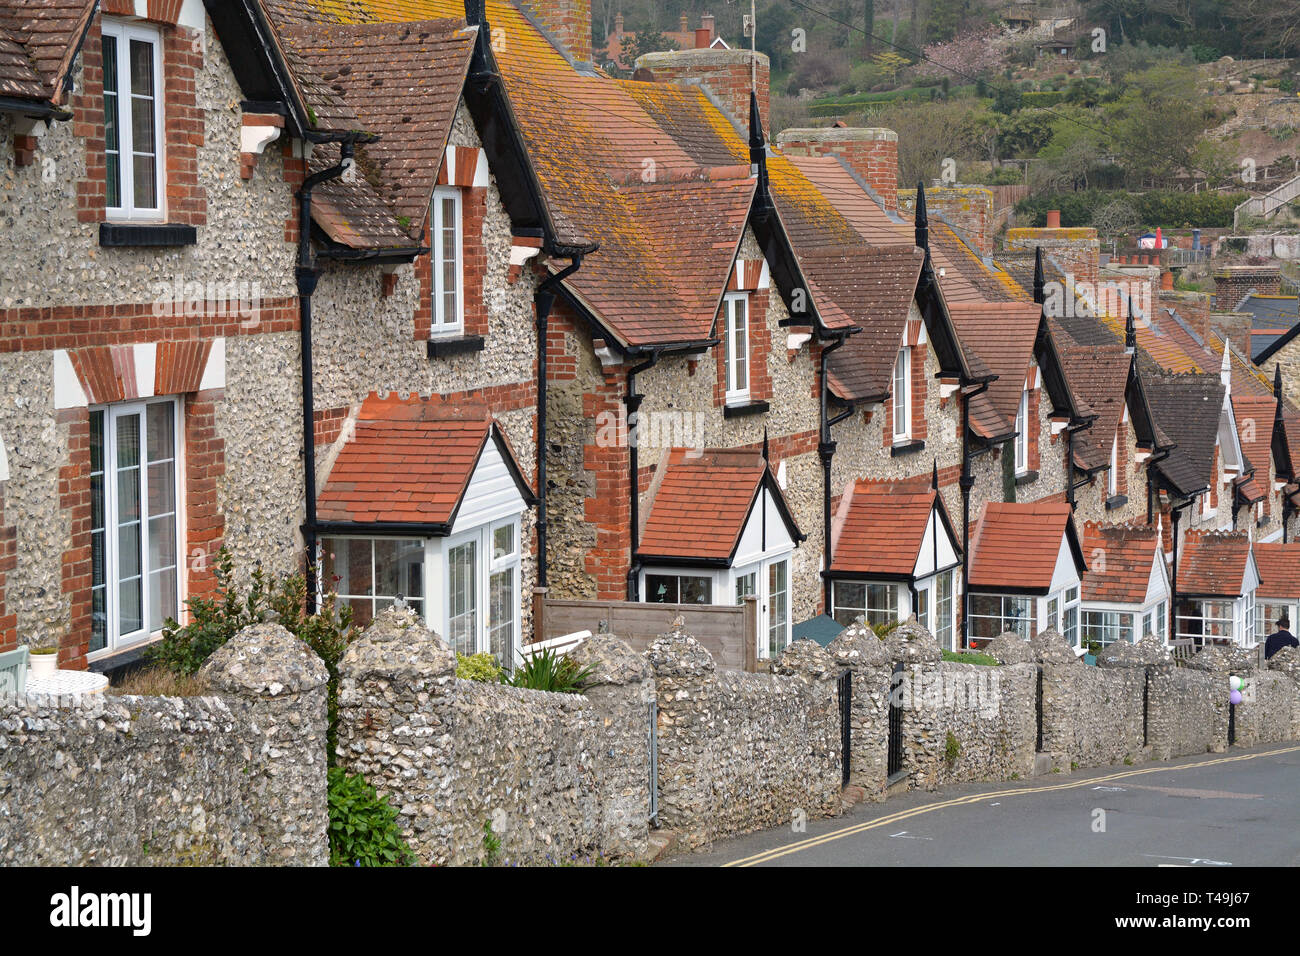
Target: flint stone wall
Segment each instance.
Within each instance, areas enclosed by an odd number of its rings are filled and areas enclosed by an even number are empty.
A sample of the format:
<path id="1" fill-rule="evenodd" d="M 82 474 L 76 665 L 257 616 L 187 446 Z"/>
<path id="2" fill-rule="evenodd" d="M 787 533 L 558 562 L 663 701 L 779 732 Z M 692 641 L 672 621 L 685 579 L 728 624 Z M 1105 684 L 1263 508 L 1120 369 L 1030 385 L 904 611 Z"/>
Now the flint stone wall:
<path id="1" fill-rule="evenodd" d="M 1029 663 L 995 666 L 942 662 L 908 666 L 900 687 L 905 766 L 911 787 L 932 790 L 949 783 L 1009 779 L 1028 776 L 1033 770 L 1037 731 L 1035 704 L 1037 668 Z"/>
<path id="2" fill-rule="evenodd" d="M 1076 661 L 1072 663 L 1043 663 L 1043 751 L 1052 755 L 1055 769 L 1066 770 L 1076 763 L 1082 766 L 1106 766 L 1127 761 L 1135 762 L 1144 758 L 1143 719 L 1144 670 L 1137 668 L 1101 669 Z"/>
<path id="3" fill-rule="evenodd" d="M 409 845 L 423 864 L 472 864 L 487 859 L 484 826 L 489 823 L 500 842 L 497 863 L 537 863 L 642 854 L 647 846 L 649 809 L 649 705 L 655 691 L 644 662 L 616 637 L 592 637 L 583 653 L 599 666 L 587 695 L 554 694 L 457 679 L 455 653 L 409 611 L 386 610 L 346 652 L 340 667 L 338 764 L 363 776 L 399 810 L 399 820 Z"/>
<path id="4" fill-rule="evenodd" d="M 1227 717 L 1227 681 L 1205 672 L 1167 665 L 1160 665 L 1149 668 L 1148 738 L 1151 759 L 1170 759 L 1174 757 L 1207 753 L 1223 753 L 1227 747 L 1228 722 Z"/>
<path id="5" fill-rule="evenodd" d="M 88 865 L 324 865 L 328 862 L 326 770 L 326 670 L 317 655 L 278 626 L 273 624 L 248 627 L 215 653 L 200 673 L 215 695 L 188 698 L 90 695 L 78 698 L 43 695 L 0 695 L 0 864 L 79 866 Z"/>
<path id="6" fill-rule="evenodd" d="M 654 674 L 658 698 L 659 824 L 676 832 L 681 847 L 695 849 L 723 837 L 790 823 L 800 815 L 810 818 L 839 813 L 841 784 L 840 731 L 835 679 L 839 670 L 828 653 L 810 641 L 797 641 L 774 663 L 771 675 L 718 671 L 711 656 L 693 637 L 677 630 L 654 641 L 645 653 Z"/>

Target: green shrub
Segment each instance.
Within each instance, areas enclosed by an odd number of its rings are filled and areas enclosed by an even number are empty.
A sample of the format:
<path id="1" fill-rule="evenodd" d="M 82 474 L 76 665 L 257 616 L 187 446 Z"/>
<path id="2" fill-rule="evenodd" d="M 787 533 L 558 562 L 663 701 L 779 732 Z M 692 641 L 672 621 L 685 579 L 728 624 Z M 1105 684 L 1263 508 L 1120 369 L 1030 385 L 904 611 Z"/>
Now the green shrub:
<path id="1" fill-rule="evenodd" d="M 326 665 L 329 678 L 327 689 L 327 760 L 333 766 L 337 737 L 338 662 L 355 635 L 350 606 L 339 606 L 336 594 L 325 594 L 316 613 L 307 614 L 307 587 L 305 575 L 298 573 L 278 581 L 271 580 L 259 565 L 254 569 L 247 594 L 241 594 L 233 579 L 233 558 L 224 547 L 218 553 L 215 566 L 216 588 L 213 598 L 191 598 L 185 602 L 191 613 L 191 622 L 183 627 L 171 618 L 165 622 L 162 640 L 149 651 L 152 662 L 178 676 L 193 676 L 210 655 L 246 626 L 264 622 L 274 616 L 285 629 L 312 648 Z"/>
<path id="2" fill-rule="evenodd" d="M 224 547 L 217 554 L 214 570 L 216 586 L 213 598 L 196 597 L 186 600 L 192 622 L 183 627 L 170 617 L 164 624 L 162 640 L 150 649 L 149 656 L 156 663 L 178 675 L 193 675 L 213 652 L 246 626 L 264 621 L 269 607 L 269 590 L 265 573 L 259 564 L 254 570 L 248 594 L 242 596 L 234 584 L 233 557 Z"/>
<path id="3" fill-rule="evenodd" d="M 962 747 L 959 740 L 950 730 L 947 734 L 945 749 L 945 762 L 950 768 L 954 765 L 960 756 Z"/>
<path id="4" fill-rule="evenodd" d="M 580 693 L 586 681 L 594 670 L 594 665 L 581 667 L 569 657 L 556 654 L 551 648 L 545 648 L 528 657 L 510 676 L 508 683 L 517 688 L 562 693 Z"/>
<path id="5" fill-rule="evenodd" d="M 416 861 L 397 824 L 398 811 L 360 775 L 348 774 L 341 768 L 334 767 L 328 773 L 330 866 L 413 866 Z"/>
<path id="6" fill-rule="evenodd" d="M 505 671 L 498 662 L 494 654 L 483 652 L 471 655 L 457 654 L 456 676 L 462 679 L 488 683 L 497 683 L 501 681 Z"/>
<path id="7" fill-rule="evenodd" d="M 941 653 L 944 661 L 972 664 L 986 666 L 999 666 L 999 660 L 987 654 L 976 652 L 960 652 L 944 650 Z"/>
<path id="8" fill-rule="evenodd" d="M 1083 190 L 1063 193 L 1044 192 L 1031 195 L 1016 205 L 1016 214 L 1029 218 L 1034 226 L 1044 226 L 1048 210 L 1060 210 L 1062 227 L 1086 226 L 1092 223 L 1094 213 L 1120 199 L 1131 204 L 1143 226 L 1222 228 L 1231 227 L 1234 208 L 1247 197 L 1245 193 L 1189 192 L 1170 190 L 1154 190 L 1143 193 L 1103 190 Z"/>

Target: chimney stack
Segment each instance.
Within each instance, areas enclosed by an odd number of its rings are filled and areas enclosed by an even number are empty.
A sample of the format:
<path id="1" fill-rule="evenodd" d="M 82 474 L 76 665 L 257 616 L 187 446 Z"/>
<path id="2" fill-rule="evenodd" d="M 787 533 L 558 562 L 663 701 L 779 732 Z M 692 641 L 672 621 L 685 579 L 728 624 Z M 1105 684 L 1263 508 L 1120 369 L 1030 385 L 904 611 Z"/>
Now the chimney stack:
<path id="1" fill-rule="evenodd" d="M 778 134 L 775 141 L 780 151 L 790 155 L 822 156 L 839 155 L 880 197 L 885 208 L 892 212 L 898 212 L 898 155 L 897 134 L 892 130 L 881 128 L 833 128 L 816 128 L 789 129 Z"/>
<path id="2" fill-rule="evenodd" d="M 657 82 L 672 82 L 702 85 L 741 130 L 747 130 L 750 112 L 751 68 L 755 55 L 747 50 L 713 49 L 646 53 L 637 59 L 635 67 L 652 70 Z M 758 53 L 756 94 L 765 131 L 769 129 L 769 105 L 770 61 L 766 54 Z"/>
<path id="3" fill-rule="evenodd" d="M 591 0 L 522 0 L 525 9 L 559 45 L 572 61 L 590 63 L 593 55 L 591 36 Z"/>

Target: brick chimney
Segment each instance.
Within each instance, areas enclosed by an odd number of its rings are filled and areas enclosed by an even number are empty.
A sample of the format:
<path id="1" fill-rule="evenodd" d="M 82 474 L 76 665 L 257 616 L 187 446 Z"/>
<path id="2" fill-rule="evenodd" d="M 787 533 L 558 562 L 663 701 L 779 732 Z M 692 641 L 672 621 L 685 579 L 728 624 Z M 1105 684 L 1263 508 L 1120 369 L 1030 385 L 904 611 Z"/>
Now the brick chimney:
<path id="1" fill-rule="evenodd" d="M 1235 347 L 1238 352 L 1248 359 L 1252 358 L 1251 336 L 1253 325 L 1253 316 L 1248 313 L 1224 312 L 1212 312 L 1209 317 L 1210 325 Z"/>
<path id="2" fill-rule="evenodd" d="M 987 187 L 957 185 L 938 187 L 928 187 L 925 194 L 928 214 L 938 214 L 961 235 L 980 256 L 989 257 L 994 254 L 994 198 L 992 190 Z M 915 211 L 916 189 L 899 190 L 899 206 L 909 212 Z"/>
<path id="3" fill-rule="evenodd" d="M 1225 311 L 1235 309 L 1243 296 L 1252 291 L 1260 295 L 1280 295 L 1280 270 L 1274 266 L 1238 266 L 1226 268 L 1214 274 L 1216 288 L 1216 308 Z"/>
<path id="4" fill-rule="evenodd" d="M 550 35 L 574 62 L 591 62 L 593 56 L 591 37 L 591 0 L 523 0 L 524 8 Z"/>
<path id="5" fill-rule="evenodd" d="M 1059 210 L 1051 210 L 1046 213 L 1046 228 L 1053 229 L 1059 229 L 1061 226 Z"/>
<path id="6" fill-rule="evenodd" d="M 741 129 L 747 129 L 749 122 L 749 102 L 751 87 L 751 64 L 755 55 L 746 50 L 697 49 L 680 51 L 647 53 L 638 58 L 634 66 L 651 70 L 657 82 L 697 83 L 705 87 Z M 766 54 L 757 53 L 757 96 L 765 134 L 769 134 L 769 97 L 770 63 Z"/>
<path id="7" fill-rule="evenodd" d="M 1031 227 L 1020 227 L 1009 229 L 1006 234 L 1005 245 L 1009 251 L 1032 251 L 1041 246 L 1044 255 L 1052 257 L 1060 268 L 1073 277 L 1076 284 L 1086 282 L 1096 284 L 1099 278 L 1100 266 L 1100 246 L 1096 229 L 1091 227 L 1068 227 L 1064 228 L 1048 226 L 1043 228 Z M 1155 275 L 1148 280 L 1154 282 Z"/>
<path id="8" fill-rule="evenodd" d="M 833 127 L 793 129 L 782 131 L 776 138 L 777 147 L 786 155 L 820 156 L 839 155 L 879 195 L 885 208 L 893 212 L 898 212 L 898 161 L 897 134 L 890 129 Z"/>

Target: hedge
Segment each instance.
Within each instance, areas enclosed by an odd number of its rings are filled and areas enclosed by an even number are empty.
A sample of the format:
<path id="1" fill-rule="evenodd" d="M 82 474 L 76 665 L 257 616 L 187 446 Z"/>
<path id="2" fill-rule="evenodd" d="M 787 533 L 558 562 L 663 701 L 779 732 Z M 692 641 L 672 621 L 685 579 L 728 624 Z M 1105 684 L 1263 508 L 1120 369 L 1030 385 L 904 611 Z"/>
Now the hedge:
<path id="1" fill-rule="evenodd" d="M 1088 190 L 1075 192 L 1033 194 L 1016 205 L 1017 215 L 1031 219 L 1034 226 L 1045 226 L 1047 211 L 1060 210 L 1062 227 L 1090 226 L 1095 211 L 1119 199 L 1127 200 L 1136 211 L 1140 222 L 1150 229 L 1159 226 L 1174 228 L 1188 226 L 1206 228 L 1231 227 L 1235 207 L 1249 197 L 1246 193 L 1185 192 L 1170 190 L 1159 190 L 1142 193 L 1102 190 Z"/>

